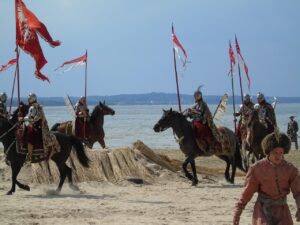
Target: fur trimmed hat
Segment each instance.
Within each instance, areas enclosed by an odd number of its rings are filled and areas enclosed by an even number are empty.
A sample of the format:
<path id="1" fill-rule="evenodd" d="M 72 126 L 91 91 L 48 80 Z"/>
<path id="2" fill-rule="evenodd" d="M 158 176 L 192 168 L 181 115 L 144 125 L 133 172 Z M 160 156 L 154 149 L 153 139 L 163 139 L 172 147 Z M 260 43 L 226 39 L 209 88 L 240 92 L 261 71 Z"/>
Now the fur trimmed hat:
<path id="1" fill-rule="evenodd" d="M 272 133 L 267 135 L 263 140 L 261 145 L 265 155 L 269 155 L 272 150 L 277 147 L 282 147 L 284 150 L 284 154 L 288 154 L 291 147 L 291 141 L 289 137 L 285 134 L 283 133 L 279 133 L 277 137 L 276 136 L 274 132 Z"/>

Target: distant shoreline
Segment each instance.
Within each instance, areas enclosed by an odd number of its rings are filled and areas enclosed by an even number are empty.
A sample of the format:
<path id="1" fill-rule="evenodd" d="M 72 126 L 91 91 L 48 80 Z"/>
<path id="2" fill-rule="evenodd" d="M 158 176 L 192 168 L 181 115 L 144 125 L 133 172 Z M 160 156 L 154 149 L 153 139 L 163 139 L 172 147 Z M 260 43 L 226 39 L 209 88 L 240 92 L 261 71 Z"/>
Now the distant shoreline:
<path id="1" fill-rule="evenodd" d="M 98 104 L 99 101 L 105 102 L 110 105 L 177 105 L 177 95 L 174 93 L 154 93 L 138 94 L 125 94 L 105 96 L 87 96 L 87 104 L 92 105 Z M 65 106 L 64 97 L 37 97 L 41 105 L 48 106 Z M 278 103 L 282 104 L 287 103 L 300 103 L 300 97 L 277 97 Z M 208 95 L 203 97 L 208 104 L 218 104 L 222 96 L 216 95 Z M 188 105 L 193 104 L 193 95 L 181 94 L 181 103 L 184 105 Z M 69 96 L 73 104 L 78 100 L 79 96 Z M 241 96 L 235 96 L 235 104 L 241 104 Z M 275 99 L 272 97 L 266 96 L 267 101 L 271 103 Z M 13 98 L 13 106 L 17 106 L 17 98 Z M 232 104 L 232 98 L 233 97 L 229 96 L 228 104 Z M 24 102 L 27 102 L 27 97 L 23 97 L 20 99 Z M 253 97 L 253 101 L 256 102 L 254 95 Z"/>

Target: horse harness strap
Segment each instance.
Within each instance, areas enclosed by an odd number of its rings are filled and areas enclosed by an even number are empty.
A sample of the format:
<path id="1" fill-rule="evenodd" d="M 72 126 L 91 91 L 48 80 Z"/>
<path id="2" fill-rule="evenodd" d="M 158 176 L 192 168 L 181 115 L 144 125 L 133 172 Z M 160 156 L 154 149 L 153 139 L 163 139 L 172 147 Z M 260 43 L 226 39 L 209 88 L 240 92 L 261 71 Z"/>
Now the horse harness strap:
<path id="1" fill-rule="evenodd" d="M 174 137 L 175 141 L 179 144 L 181 144 L 184 138 L 184 136 L 178 137 L 175 136 L 177 135 L 173 132 Z"/>
<path id="2" fill-rule="evenodd" d="M 1 139 L 5 136 L 11 131 L 19 124 L 17 122 L 15 125 L 10 128 L 10 129 L 0 136 L 0 140 Z"/>
<path id="3" fill-rule="evenodd" d="M 12 142 L 7 149 L 4 149 L 4 154 L 7 155 L 8 155 L 9 152 L 16 141 L 16 140 L 15 138 L 13 142 L 12 140 Z"/>

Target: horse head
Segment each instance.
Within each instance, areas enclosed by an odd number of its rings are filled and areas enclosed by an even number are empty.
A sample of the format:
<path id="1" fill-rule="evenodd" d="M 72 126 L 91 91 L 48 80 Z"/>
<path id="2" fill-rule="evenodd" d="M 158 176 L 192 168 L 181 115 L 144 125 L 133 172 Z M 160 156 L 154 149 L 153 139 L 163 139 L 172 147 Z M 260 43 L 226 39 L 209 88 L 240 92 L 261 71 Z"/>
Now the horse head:
<path id="1" fill-rule="evenodd" d="M 105 101 L 103 102 L 100 101 L 98 105 L 96 105 L 91 114 L 90 121 L 92 124 L 97 122 L 96 121 L 100 118 L 102 118 L 101 120 L 103 121 L 103 117 L 106 115 L 114 115 L 115 113 L 115 111 L 111 108 L 105 104 Z"/>
<path id="2" fill-rule="evenodd" d="M 183 117 L 183 115 L 176 111 L 173 111 L 171 107 L 169 110 L 164 110 L 163 108 L 163 114 L 161 118 L 159 120 L 154 126 L 153 128 L 155 132 L 162 132 L 171 127 L 175 127 L 173 126 L 179 121 L 177 120 Z"/>
<path id="3" fill-rule="evenodd" d="M 18 121 L 18 117 L 25 117 L 27 114 L 29 109 L 29 105 L 26 104 L 21 101 L 19 107 L 20 108 L 15 109 L 10 120 L 10 123 L 14 124 L 15 123 Z"/>
<path id="4" fill-rule="evenodd" d="M 100 100 L 99 105 L 99 110 L 103 112 L 103 115 L 114 115 L 115 113 L 115 111 L 111 108 L 105 104 L 105 101 L 101 102 Z"/>
<path id="5" fill-rule="evenodd" d="M 260 122 L 259 121 L 258 111 L 256 110 L 252 110 L 252 111 L 249 115 L 247 125 L 248 128 L 253 128 L 253 127 L 256 122 Z"/>

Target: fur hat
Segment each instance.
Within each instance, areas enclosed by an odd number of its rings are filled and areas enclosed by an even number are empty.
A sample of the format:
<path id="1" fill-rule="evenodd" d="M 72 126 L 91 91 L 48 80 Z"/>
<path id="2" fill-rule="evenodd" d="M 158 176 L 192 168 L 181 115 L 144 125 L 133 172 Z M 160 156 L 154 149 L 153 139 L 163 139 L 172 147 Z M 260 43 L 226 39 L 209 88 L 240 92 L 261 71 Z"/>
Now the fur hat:
<path id="1" fill-rule="evenodd" d="M 282 147 L 284 150 L 284 154 L 288 154 L 291 147 L 291 141 L 289 137 L 285 134 L 283 133 L 279 133 L 277 137 L 276 136 L 274 132 L 272 133 L 267 135 L 263 140 L 261 145 L 265 155 L 269 155 L 272 150 L 277 147 Z"/>

